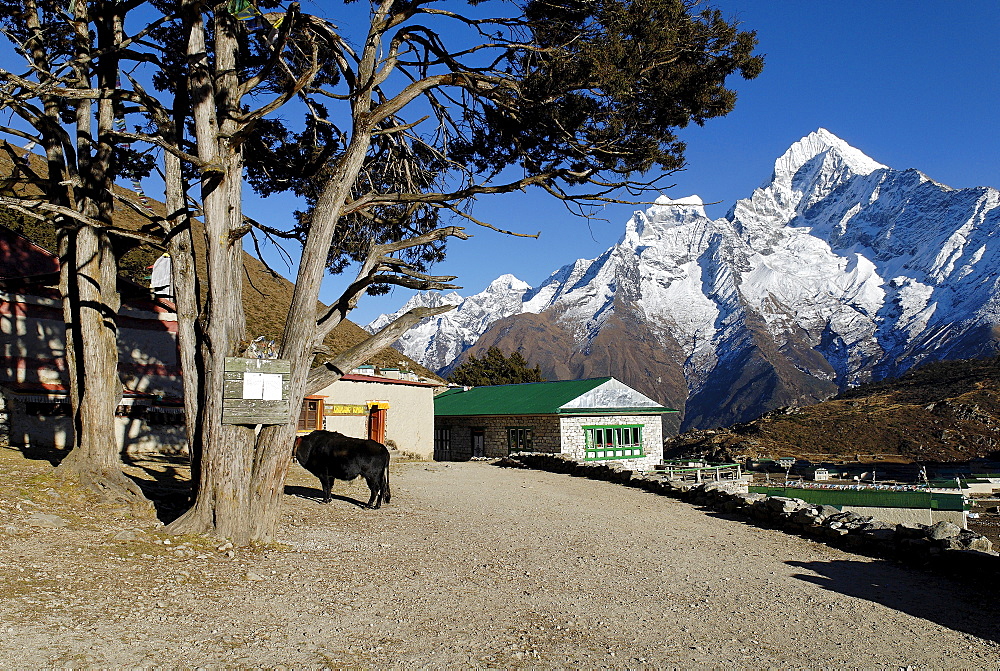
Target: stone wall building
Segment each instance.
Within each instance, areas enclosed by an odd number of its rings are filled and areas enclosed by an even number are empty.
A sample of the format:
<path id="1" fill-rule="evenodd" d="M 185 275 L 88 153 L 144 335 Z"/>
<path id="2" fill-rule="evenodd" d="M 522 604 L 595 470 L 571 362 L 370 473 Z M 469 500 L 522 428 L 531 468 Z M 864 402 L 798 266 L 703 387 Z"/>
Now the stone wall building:
<path id="1" fill-rule="evenodd" d="M 538 452 L 568 455 L 581 462 L 613 462 L 637 470 L 647 470 L 662 460 L 661 414 L 675 411 L 659 404 L 613 378 L 605 377 L 582 380 L 450 389 L 436 396 L 434 412 L 434 458 L 440 460 L 466 460 L 477 457 L 503 457 L 515 452 Z"/>

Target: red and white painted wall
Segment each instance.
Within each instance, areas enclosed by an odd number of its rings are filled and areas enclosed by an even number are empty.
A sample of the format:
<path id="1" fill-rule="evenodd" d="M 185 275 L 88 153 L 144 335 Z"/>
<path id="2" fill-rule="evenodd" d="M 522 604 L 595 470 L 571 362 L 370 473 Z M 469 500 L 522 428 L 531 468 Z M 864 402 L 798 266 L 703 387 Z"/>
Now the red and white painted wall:
<path id="1" fill-rule="evenodd" d="M 65 350 L 65 325 L 59 293 L 52 286 L 58 274 L 59 260 L 52 254 L 6 228 L 0 227 L 0 414 L 0 432 L 5 431 L 10 444 L 63 447 L 70 442 L 72 427 L 69 415 Z M 150 296 L 148 290 L 123 280 L 122 285 L 122 307 L 119 313 L 119 377 L 122 383 L 122 399 L 118 409 L 116 427 L 120 446 L 127 452 L 170 449 L 185 449 L 181 379 L 176 346 L 177 323 L 173 303 Z"/>

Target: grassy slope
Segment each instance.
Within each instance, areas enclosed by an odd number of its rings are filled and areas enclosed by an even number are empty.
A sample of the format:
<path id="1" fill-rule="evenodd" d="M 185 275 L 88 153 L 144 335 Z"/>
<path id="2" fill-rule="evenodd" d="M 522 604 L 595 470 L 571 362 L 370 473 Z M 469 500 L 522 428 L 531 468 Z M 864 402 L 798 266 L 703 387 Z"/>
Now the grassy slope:
<path id="1" fill-rule="evenodd" d="M 246 272 L 243 291 L 248 335 L 251 339 L 259 335 L 280 340 L 294 287 L 288 280 L 269 271 L 261 261 L 244 252 L 244 265 Z M 56 244 L 54 231 L 48 222 L 38 220 L 7 210 L 0 209 L 0 224 L 13 229 L 49 251 L 54 251 Z M 121 275 L 143 286 L 148 286 L 149 267 L 162 251 L 146 245 L 141 245 L 125 253 L 121 262 Z M 348 321 L 339 325 L 324 342 L 332 356 L 362 341 L 368 334 L 353 322 Z M 430 371 L 393 348 L 385 348 L 368 362 L 377 365 L 403 368 L 432 379 L 440 379 Z M 115 222 L 124 228 L 137 229 L 147 222 L 143 216 L 120 204 L 116 209 Z M 12 164 L 6 152 L 0 151 L 0 179 L 11 174 Z M 204 250 L 203 237 L 199 229 L 195 235 L 195 247 L 202 259 Z M 156 214 L 164 214 L 164 204 L 150 200 L 149 205 Z M 31 166 L 40 173 L 45 169 L 40 157 L 33 157 Z M 138 203 L 138 195 L 125 189 L 118 188 L 119 192 Z M 205 276 L 199 267 L 199 277 Z"/>
<path id="2" fill-rule="evenodd" d="M 852 460 L 877 458 L 894 461 L 951 461 L 998 455 L 1000 447 L 1000 357 L 980 360 L 938 362 L 909 372 L 900 378 L 861 386 L 828 401 L 803 408 L 775 410 L 754 421 L 715 431 L 692 431 L 666 442 L 667 457 L 697 454 L 729 459 L 740 456 L 765 457 L 793 456 L 817 461 L 824 458 Z"/>

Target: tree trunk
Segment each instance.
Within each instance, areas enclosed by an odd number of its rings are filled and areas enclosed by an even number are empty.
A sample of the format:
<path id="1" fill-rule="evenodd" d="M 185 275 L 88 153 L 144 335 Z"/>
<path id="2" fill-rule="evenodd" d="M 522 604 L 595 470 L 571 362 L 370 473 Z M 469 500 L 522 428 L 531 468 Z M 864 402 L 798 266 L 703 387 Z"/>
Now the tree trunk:
<path id="1" fill-rule="evenodd" d="M 116 436 L 116 409 L 122 397 L 122 385 L 118 376 L 117 312 L 121 308 L 118 287 L 118 259 L 108 232 L 89 225 L 74 225 L 70 231 L 64 231 L 61 262 L 61 281 L 74 434 L 73 449 L 58 467 L 59 474 L 77 476 L 82 484 L 98 491 L 105 497 L 123 501 L 151 510 L 140 488 L 122 473 L 120 453 Z M 116 89 L 118 61 L 114 55 L 104 55 L 96 61 L 97 81 L 102 93 L 97 105 L 97 137 L 95 143 L 91 130 L 91 104 L 83 102 L 77 105 L 76 116 L 78 163 L 81 183 L 76 207 L 93 220 L 111 223 L 114 209 L 111 195 L 113 168 L 113 141 L 110 136 L 114 123 L 112 92 Z M 106 49 L 121 43 L 122 33 L 121 17 L 109 12 L 98 24 L 98 45 Z M 78 23 L 87 24 L 87 4 L 78 2 L 72 6 Z M 77 40 L 79 55 L 86 56 L 89 47 L 86 40 Z M 85 74 L 78 74 L 83 85 L 89 84 Z"/>
<path id="2" fill-rule="evenodd" d="M 242 163 L 238 148 L 232 146 L 229 139 L 238 136 L 239 84 L 234 76 L 237 48 L 234 19 L 227 11 L 215 13 L 215 78 L 210 77 L 204 41 L 204 26 L 192 0 L 184 0 L 192 10 L 188 54 L 192 65 L 191 100 L 199 157 L 210 169 L 204 171 L 202 194 L 208 255 L 209 312 L 204 359 L 207 367 L 202 417 L 204 456 L 198 496 L 191 510 L 168 527 L 174 532 L 205 532 L 225 536 L 240 544 L 272 541 L 280 516 L 280 506 L 292 451 L 294 423 L 264 427 L 257 437 L 252 427 L 221 425 L 225 357 L 241 352 L 245 331 L 242 297 L 242 249 L 236 231 L 242 228 L 241 193 Z M 303 393 L 317 342 L 317 302 L 331 243 L 345 203 L 363 165 L 373 132 L 368 113 L 372 104 L 371 92 L 365 89 L 353 98 L 354 130 L 349 146 L 318 200 L 300 263 L 280 354 L 291 362 L 290 396 L 294 416 Z M 377 31 L 372 31 L 363 51 L 358 78 L 372 85 L 380 51 Z M 380 12 L 388 12 L 389 2 L 382 2 Z"/>
<path id="3" fill-rule="evenodd" d="M 197 335 L 197 321 L 199 316 L 200 294 L 195 264 L 190 210 L 187 205 L 187 197 L 180 158 L 169 152 L 164 153 L 164 177 L 166 198 L 168 249 L 171 259 L 172 284 L 174 289 L 174 300 L 178 326 L 177 347 L 182 376 L 185 424 L 191 470 L 191 501 L 197 496 L 197 487 L 201 477 L 202 449 L 201 410 L 203 403 L 201 380 L 206 376 L 199 353 L 200 345 Z M 179 144 L 177 128 L 183 128 L 184 118 L 182 113 L 169 121 L 165 121 L 164 134 L 169 142 Z M 188 107 L 188 99 L 179 85 L 178 100 L 175 100 L 175 113 Z"/>
<path id="4" fill-rule="evenodd" d="M 290 360 L 291 372 L 289 391 L 294 417 L 303 397 L 309 369 L 313 361 L 318 329 L 316 307 L 331 245 L 345 203 L 360 172 L 371 143 L 373 129 L 368 118 L 372 103 L 370 91 L 364 88 L 352 99 L 352 114 L 355 121 L 351 140 L 338 166 L 329 177 L 315 205 L 309 232 L 300 261 L 293 295 L 282 340 L 281 357 Z M 294 420 L 288 424 L 264 427 L 257 439 L 250 494 L 250 538 L 263 542 L 272 540 L 279 521 L 285 481 L 292 456 L 295 425 Z M 380 52 L 379 31 L 373 28 L 362 51 L 359 66 L 359 81 L 372 82 Z M 387 12 L 388 4 L 383 2 L 378 12 Z"/>
<path id="5" fill-rule="evenodd" d="M 77 400 L 73 407 L 74 448 L 56 470 L 60 473 L 77 477 L 81 484 L 96 490 L 108 498 L 148 507 L 140 488 L 122 473 L 120 455 L 115 433 L 115 412 L 122 395 L 122 386 L 117 374 L 118 358 L 115 318 L 118 308 L 117 265 L 108 235 L 88 226 L 84 226 L 67 235 L 62 260 L 62 281 L 69 381 Z"/>
<path id="6" fill-rule="evenodd" d="M 229 141 L 235 132 L 239 82 L 235 78 L 237 43 L 233 16 L 223 11 L 215 16 L 215 78 L 211 78 L 205 57 L 204 24 L 200 14 L 194 15 L 191 23 L 188 52 L 194 59 L 191 86 L 191 97 L 199 157 L 210 168 L 203 171 L 202 196 L 206 242 L 208 286 L 208 318 L 202 355 L 205 363 L 204 398 L 201 414 L 203 449 L 197 497 L 192 508 L 168 527 L 170 531 L 178 533 L 209 533 L 230 538 L 242 546 L 250 541 L 249 487 L 255 432 L 253 427 L 222 424 L 224 376 L 224 360 L 241 352 L 245 341 L 245 318 L 242 300 L 243 259 L 240 237 L 230 235 L 243 224 L 241 201 L 242 163 L 240 150 Z"/>
<path id="7" fill-rule="evenodd" d="M 279 521 L 285 481 L 292 457 L 297 411 L 303 397 L 307 378 L 314 356 L 317 333 L 316 307 L 323 278 L 326 271 L 326 261 L 343 204 L 359 171 L 368 148 L 370 136 L 354 137 L 340 172 L 332 176 L 317 203 L 308 237 L 304 247 L 282 341 L 281 357 L 291 360 L 289 394 L 292 407 L 292 420 L 289 424 L 264 427 L 258 437 L 253 468 L 250 517 L 252 526 L 250 536 L 254 541 L 267 542 L 272 541 Z"/>

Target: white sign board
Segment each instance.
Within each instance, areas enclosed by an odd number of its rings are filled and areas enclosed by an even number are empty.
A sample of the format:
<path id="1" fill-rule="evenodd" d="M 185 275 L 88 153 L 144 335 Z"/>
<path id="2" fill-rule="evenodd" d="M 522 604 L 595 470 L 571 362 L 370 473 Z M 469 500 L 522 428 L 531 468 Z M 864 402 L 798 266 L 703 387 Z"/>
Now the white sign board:
<path id="1" fill-rule="evenodd" d="M 282 375 L 270 373 L 254 373 L 248 372 L 244 374 L 242 398 L 256 400 L 282 400 Z"/>

